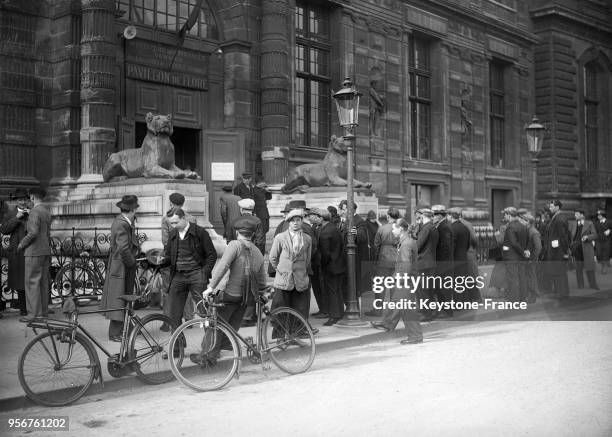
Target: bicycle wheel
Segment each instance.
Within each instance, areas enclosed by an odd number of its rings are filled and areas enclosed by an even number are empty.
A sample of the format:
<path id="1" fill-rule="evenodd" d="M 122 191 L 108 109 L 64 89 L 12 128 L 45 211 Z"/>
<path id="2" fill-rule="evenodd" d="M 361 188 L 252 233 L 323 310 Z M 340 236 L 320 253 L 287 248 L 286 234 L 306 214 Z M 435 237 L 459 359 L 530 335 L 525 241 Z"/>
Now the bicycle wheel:
<path id="1" fill-rule="evenodd" d="M 73 343 L 58 332 L 46 332 L 37 336 L 27 344 L 19 359 L 18 371 L 19 381 L 28 398 L 39 404 L 47 406 L 64 406 L 76 401 L 88 390 L 98 373 L 97 358 L 95 350 L 89 341 L 78 332 Z"/>
<path id="2" fill-rule="evenodd" d="M 170 366 L 175 377 L 185 385 L 197 391 L 209 391 L 218 389 L 224 386 L 232 379 L 238 368 L 241 352 L 234 336 L 228 328 L 218 322 L 214 323 L 208 319 L 192 319 L 182 324 L 174 333 L 171 340 L 170 349 L 172 356 Z"/>
<path id="3" fill-rule="evenodd" d="M 284 307 L 273 309 L 264 321 L 263 334 L 264 349 L 268 351 L 272 360 L 282 370 L 291 374 L 302 373 L 309 369 L 315 358 L 315 346 L 314 337 L 311 327 L 300 314 L 292 309 Z"/>
<path id="4" fill-rule="evenodd" d="M 174 322 L 170 317 L 160 314 L 150 314 L 141 319 L 140 323 L 134 328 L 129 341 L 129 354 L 130 360 L 137 360 L 133 367 L 139 379 L 148 384 L 160 384 L 171 381 L 173 377 L 170 367 L 168 356 L 169 347 L 172 331 L 176 326 Z"/>

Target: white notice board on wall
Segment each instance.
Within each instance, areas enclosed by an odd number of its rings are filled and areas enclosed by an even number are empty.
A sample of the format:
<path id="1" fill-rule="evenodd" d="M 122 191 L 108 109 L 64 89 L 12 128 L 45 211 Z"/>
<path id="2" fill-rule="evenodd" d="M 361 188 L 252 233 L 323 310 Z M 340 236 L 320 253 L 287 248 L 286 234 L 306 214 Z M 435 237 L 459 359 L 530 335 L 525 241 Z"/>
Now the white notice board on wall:
<path id="1" fill-rule="evenodd" d="M 227 181 L 234 180 L 234 162 L 211 162 L 211 181 Z"/>

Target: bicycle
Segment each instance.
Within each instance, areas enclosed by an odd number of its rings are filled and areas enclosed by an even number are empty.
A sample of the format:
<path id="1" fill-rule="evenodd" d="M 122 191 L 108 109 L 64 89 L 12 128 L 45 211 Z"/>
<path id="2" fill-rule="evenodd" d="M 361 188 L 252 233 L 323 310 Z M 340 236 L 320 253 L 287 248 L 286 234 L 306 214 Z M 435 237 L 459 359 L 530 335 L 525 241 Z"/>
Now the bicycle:
<path id="1" fill-rule="evenodd" d="M 217 309 L 225 305 L 221 303 L 214 303 L 211 297 L 201 299 L 196 305 L 200 317 L 185 322 L 175 330 L 170 341 L 169 350 L 173 352 L 170 367 L 175 377 L 185 385 L 197 391 L 209 391 L 219 389 L 226 385 L 234 375 L 239 376 L 243 355 L 239 342 L 245 345 L 248 360 L 254 364 L 262 364 L 263 371 L 270 369 L 269 358 L 282 370 L 290 374 L 297 374 L 307 371 L 313 363 L 315 356 L 315 344 L 313 331 L 304 318 L 296 310 L 282 306 L 271 311 L 266 305 L 269 300 L 269 293 L 260 293 L 256 299 L 256 308 L 257 320 L 255 341 L 252 337 L 244 338 L 225 321 L 217 315 Z"/>
<path id="2" fill-rule="evenodd" d="M 111 376 L 119 378 L 135 371 L 138 378 L 148 384 L 162 384 L 173 379 L 168 362 L 167 346 L 170 340 L 170 333 L 160 330 L 162 324 L 168 324 L 173 328 L 177 326 L 172 319 L 162 314 L 150 314 L 141 318 L 133 312 L 134 302 L 141 297 L 137 295 L 123 295 L 119 298 L 124 302 L 124 308 L 80 312 L 76 303 L 78 296 L 66 300 L 63 310 L 70 320 L 35 318 L 27 324 L 38 335 L 26 345 L 19 359 L 18 370 L 19 381 L 28 398 L 39 404 L 47 406 L 63 406 L 75 402 L 85 394 L 96 379 L 103 385 L 102 369 L 94 344 L 108 356 L 107 367 Z M 124 328 L 121 335 L 120 352 L 113 355 L 101 345 L 78 321 L 79 314 L 105 313 L 119 310 L 124 311 Z M 39 334 L 37 330 L 47 330 Z"/>

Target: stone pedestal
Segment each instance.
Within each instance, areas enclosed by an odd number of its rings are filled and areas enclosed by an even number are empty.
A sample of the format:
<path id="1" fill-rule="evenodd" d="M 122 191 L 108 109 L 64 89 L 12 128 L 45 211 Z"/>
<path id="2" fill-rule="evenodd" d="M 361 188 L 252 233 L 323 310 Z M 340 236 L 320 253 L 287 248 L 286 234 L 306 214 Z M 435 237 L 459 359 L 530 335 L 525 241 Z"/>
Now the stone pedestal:
<path id="1" fill-rule="evenodd" d="M 96 228 L 99 233 L 108 233 L 113 220 L 120 212 L 116 204 L 124 195 L 131 194 L 137 195 L 139 204 L 136 223 L 138 234 L 146 234 L 146 240 L 142 245 L 143 251 L 153 248 L 163 248 L 161 240 L 161 218 L 169 209 L 169 195 L 174 192 L 179 192 L 185 196 L 185 211 L 197 218 L 197 224 L 207 229 L 218 251 L 225 246 L 223 239 L 215 232 L 209 220 L 209 197 L 205 182 L 186 180 L 148 179 L 139 178 L 118 182 L 106 183 L 95 186 L 83 185 L 72 188 L 57 188 L 48 194 L 56 200 L 48 204 L 53 219 L 51 229 L 52 236 L 62 239 L 71 236 L 73 226 L 77 235 L 84 237 L 92 237 Z"/>
<path id="2" fill-rule="evenodd" d="M 270 230 L 268 234 L 268 240 L 272 239 L 276 228 L 283 219 L 283 215 L 282 211 L 287 203 L 292 200 L 305 200 L 307 208 L 312 208 L 316 207 L 325 209 L 329 206 L 333 206 L 337 208 L 340 202 L 347 199 L 347 192 L 346 188 L 340 187 L 315 187 L 306 189 L 304 193 L 283 194 L 273 189 L 272 199 L 267 202 L 268 209 L 270 214 Z M 369 210 L 373 210 L 378 214 L 378 200 L 374 191 L 369 189 L 354 189 L 354 202 L 358 206 L 357 213 L 365 217 Z M 265 246 L 271 248 L 271 242 Z"/>

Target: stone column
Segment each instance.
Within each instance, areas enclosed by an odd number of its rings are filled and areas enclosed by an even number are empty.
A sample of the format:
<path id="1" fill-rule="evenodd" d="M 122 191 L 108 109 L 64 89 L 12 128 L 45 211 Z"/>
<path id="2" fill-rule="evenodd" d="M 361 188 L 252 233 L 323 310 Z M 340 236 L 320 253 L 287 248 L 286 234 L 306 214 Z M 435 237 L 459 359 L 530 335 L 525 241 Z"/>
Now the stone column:
<path id="1" fill-rule="evenodd" d="M 102 169 L 108 157 L 114 150 L 116 141 L 115 120 L 115 79 L 114 75 L 115 53 L 115 44 L 117 37 L 114 32 L 115 4 L 114 0 L 81 0 L 82 16 L 81 57 L 81 106 L 82 120 L 80 134 L 81 146 L 82 150 L 80 183 L 97 183 L 102 182 Z"/>
<path id="2" fill-rule="evenodd" d="M 266 181 L 272 184 L 284 182 L 286 177 L 290 126 L 291 118 L 290 114 L 291 72 L 289 55 L 292 43 L 289 32 L 289 27 L 293 17 L 293 12 L 285 0 L 263 0 L 262 5 L 261 62 L 261 97 L 262 117 L 261 132 L 263 171 L 263 175 Z"/>

